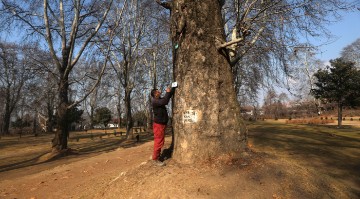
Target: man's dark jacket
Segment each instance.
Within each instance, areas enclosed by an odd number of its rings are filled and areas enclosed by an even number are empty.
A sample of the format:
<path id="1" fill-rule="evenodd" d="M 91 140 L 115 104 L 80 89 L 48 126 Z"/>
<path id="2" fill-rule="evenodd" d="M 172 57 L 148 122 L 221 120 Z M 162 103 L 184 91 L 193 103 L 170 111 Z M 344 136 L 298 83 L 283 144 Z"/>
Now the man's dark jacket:
<path id="1" fill-rule="evenodd" d="M 154 118 L 154 122 L 159 124 L 163 124 L 166 125 L 168 121 L 168 115 L 167 111 L 166 106 L 169 102 L 174 92 L 174 88 L 172 88 L 170 92 L 166 92 L 165 96 L 162 99 L 161 97 L 157 99 L 153 97 L 152 99 L 152 103 Z"/>

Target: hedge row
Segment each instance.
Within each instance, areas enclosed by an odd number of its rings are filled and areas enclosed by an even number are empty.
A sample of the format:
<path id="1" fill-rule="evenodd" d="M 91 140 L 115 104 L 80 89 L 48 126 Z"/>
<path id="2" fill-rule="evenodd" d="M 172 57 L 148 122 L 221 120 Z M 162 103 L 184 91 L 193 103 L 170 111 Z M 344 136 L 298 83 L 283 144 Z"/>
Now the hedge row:
<path id="1" fill-rule="evenodd" d="M 309 119 L 298 119 L 286 120 L 286 123 L 289 124 L 323 124 L 334 123 L 335 121 L 331 119 L 323 119 L 315 118 L 311 118 Z"/>

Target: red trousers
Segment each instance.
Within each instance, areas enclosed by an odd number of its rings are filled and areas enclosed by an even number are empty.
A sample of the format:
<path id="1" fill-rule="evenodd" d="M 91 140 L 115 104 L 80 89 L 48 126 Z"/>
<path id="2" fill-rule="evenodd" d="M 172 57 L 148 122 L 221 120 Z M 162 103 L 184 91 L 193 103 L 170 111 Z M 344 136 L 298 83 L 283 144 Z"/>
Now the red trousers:
<path id="1" fill-rule="evenodd" d="M 152 158 L 154 160 L 158 160 L 159 157 L 161 152 L 161 149 L 164 145 L 164 140 L 166 125 L 155 123 L 153 123 L 154 142 L 154 148 Z"/>

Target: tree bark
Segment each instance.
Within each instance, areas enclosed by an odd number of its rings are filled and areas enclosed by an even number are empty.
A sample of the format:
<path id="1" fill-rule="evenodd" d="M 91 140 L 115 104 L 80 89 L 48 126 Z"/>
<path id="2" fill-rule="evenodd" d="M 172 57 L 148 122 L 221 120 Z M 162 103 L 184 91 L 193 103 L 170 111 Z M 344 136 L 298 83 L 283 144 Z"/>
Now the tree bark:
<path id="1" fill-rule="evenodd" d="M 67 149 L 67 142 L 69 131 L 67 118 L 69 109 L 68 108 L 69 103 L 68 100 L 68 92 L 69 86 L 67 77 L 63 77 L 63 73 L 61 71 L 61 76 L 59 85 L 59 102 L 56 115 L 57 119 L 57 130 L 56 130 L 54 139 L 52 141 L 52 145 L 53 151 L 58 151 L 58 152 L 62 150 Z"/>
<path id="2" fill-rule="evenodd" d="M 2 132 L 6 135 L 10 134 L 9 133 L 9 131 L 10 123 L 11 113 L 8 107 L 7 106 L 6 104 L 5 113 L 3 117 L 3 124 L 2 128 L 3 126 Z"/>
<path id="3" fill-rule="evenodd" d="M 33 130 L 32 130 L 35 137 L 39 136 L 38 135 L 37 128 L 37 117 L 38 113 L 36 109 L 35 112 L 35 113 L 33 117 Z"/>
<path id="4" fill-rule="evenodd" d="M 118 118 L 118 122 L 117 120 L 118 124 L 118 128 L 121 128 L 121 106 L 120 99 L 121 101 L 120 97 L 118 97 L 117 112 Z"/>
<path id="5" fill-rule="evenodd" d="M 338 127 L 340 128 L 342 125 L 342 109 L 343 107 L 341 102 L 338 102 Z"/>
<path id="6" fill-rule="evenodd" d="M 173 158 L 179 162 L 184 163 L 192 163 L 219 158 L 223 156 L 228 156 L 235 158 L 245 150 L 247 141 L 246 132 L 241 130 L 242 124 L 240 117 L 240 111 L 235 92 L 231 67 L 227 57 L 217 50 L 217 46 L 218 42 L 225 42 L 225 36 L 221 14 L 221 6 L 218 1 L 210 0 L 195 1 L 185 0 L 176 0 L 172 2 L 171 13 L 171 33 L 174 49 L 174 78 L 178 83 L 178 87 L 175 94 L 173 109 L 174 147 Z"/>
<path id="7" fill-rule="evenodd" d="M 131 89 L 126 88 L 125 91 L 125 101 L 126 117 L 126 138 L 129 139 L 130 132 L 133 126 L 133 120 L 131 110 Z"/>
<path id="8" fill-rule="evenodd" d="M 47 115 L 48 117 L 46 125 L 46 131 L 49 132 L 53 132 L 54 117 L 53 110 L 54 110 L 53 103 L 52 104 L 53 100 L 54 99 L 48 99 L 47 106 Z"/>

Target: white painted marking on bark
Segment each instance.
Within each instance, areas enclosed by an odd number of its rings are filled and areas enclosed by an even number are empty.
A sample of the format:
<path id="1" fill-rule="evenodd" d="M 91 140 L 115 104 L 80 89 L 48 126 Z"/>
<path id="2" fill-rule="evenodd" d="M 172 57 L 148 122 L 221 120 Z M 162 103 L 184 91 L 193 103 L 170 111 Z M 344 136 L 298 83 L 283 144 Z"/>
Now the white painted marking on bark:
<path id="1" fill-rule="evenodd" d="M 183 115 L 183 123 L 187 124 L 188 123 L 194 123 L 198 122 L 198 112 L 194 110 L 186 110 Z"/>

